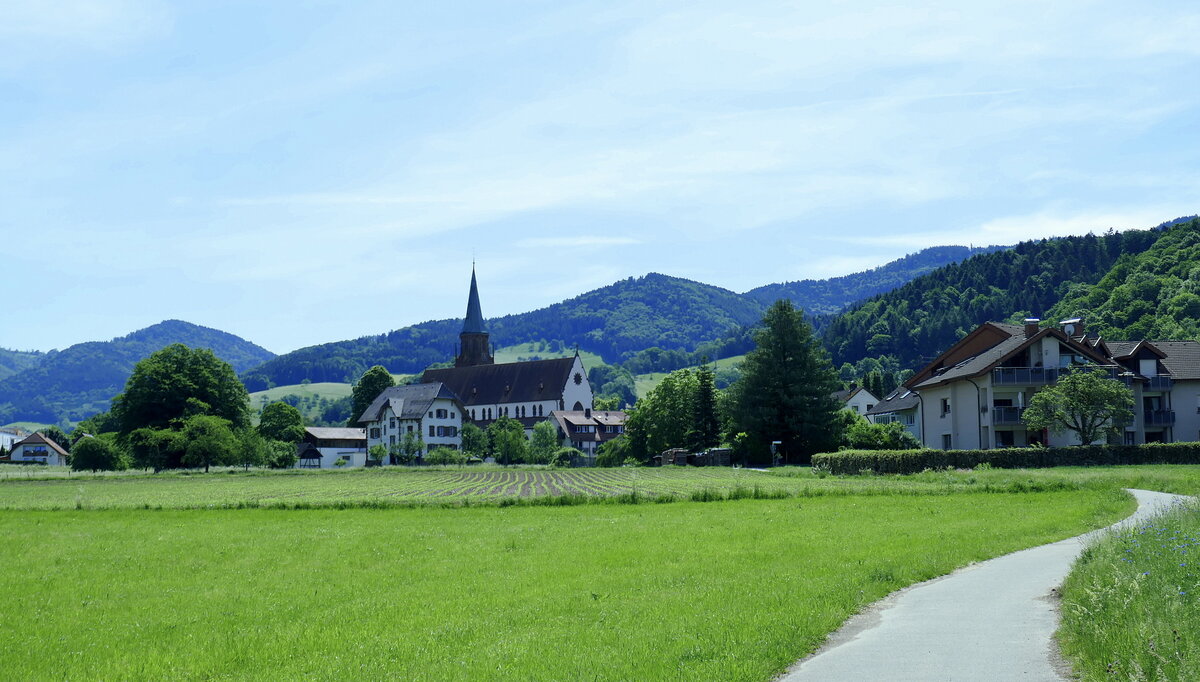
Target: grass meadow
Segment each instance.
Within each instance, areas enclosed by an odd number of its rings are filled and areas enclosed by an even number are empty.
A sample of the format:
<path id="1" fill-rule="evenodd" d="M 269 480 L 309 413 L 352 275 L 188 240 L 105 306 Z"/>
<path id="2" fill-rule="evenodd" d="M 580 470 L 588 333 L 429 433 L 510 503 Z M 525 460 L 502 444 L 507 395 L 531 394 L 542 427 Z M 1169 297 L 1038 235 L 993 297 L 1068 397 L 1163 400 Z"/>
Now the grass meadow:
<path id="1" fill-rule="evenodd" d="M 767 680 L 813 649 L 854 611 L 904 585 L 946 573 L 965 564 L 1097 528 L 1132 512 L 1132 499 L 1111 487 L 1046 492 L 837 495 L 697 503 L 542 506 L 438 507 L 281 510 L 266 509 L 0 511 L 0 562 L 9 576 L 0 594 L 6 629 L 0 667 L 7 679 L 443 679 L 596 680 L 667 679 Z M 233 489 L 249 481 L 319 482 L 335 487 L 358 478 L 346 475 L 207 477 Z M 11 508 L 14 495 L 29 501 L 25 482 L 3 481 L 0 494 Z M 150 488 L 155 480 L 133 477 L 91 481 Z M 774 477 L 784 483 L 833 484 L 794 477 Z M 39 481 L 43 492 L 74 481 Z M 191 485 L 198 476 L 161 479 Z"/>
<path id="2" fill-rule="evenodd" d="M 1159 680 L 1200 680 L 1200 510 L 1193 506 L 1185 506 L 1143 525 L 1118 532 L 1086 550 L 1064 585 L 1062 606 L 1063 620 L 1058 637 L 1064 652 L 1084 679 Z"/>

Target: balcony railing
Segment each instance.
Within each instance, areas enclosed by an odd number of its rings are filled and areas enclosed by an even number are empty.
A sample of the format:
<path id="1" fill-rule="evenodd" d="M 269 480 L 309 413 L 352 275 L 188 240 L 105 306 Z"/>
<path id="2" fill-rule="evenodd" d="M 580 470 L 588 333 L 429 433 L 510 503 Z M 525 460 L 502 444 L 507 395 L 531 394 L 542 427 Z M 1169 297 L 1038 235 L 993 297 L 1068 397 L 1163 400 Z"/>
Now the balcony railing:
<path id="1" fill-rule="evenodd" d="M 992 421 L 994 425 L 1018 425 L 1022 423 L 1021 418 L 1025 407 L 1003 406 L 992 408 Z"/>
<path id="2" fill-rule="evenodd" d="M 1103 370 L 1109 378 L 1119 379 L 1121 368 L 1114 366 L 1102 365 L 1078 365 L 1080 366 L 1056 367 L 998 367 L 993 369 L 992 376 L 993 383 L 999 385 L 1046 385 L 1055 383 L 1062 377 L 1074 371 L 1092 371 Z"/>
<path id="3" fill-rule="evenodd" d="M 1175 412 L 1172 410 L 1148 410 L 1144 411 L 1144 422 L 1146 426 L 1172 426 L 1175 422 Z"/>
<path id="4" fill-rule="evenodd" d="M 1146 390 L 1151 391 L 1170 391 L 1173 387 L 1173 380 L 1171 376 L 1165 375 L 1156 375 L 1150 377 Z"/>

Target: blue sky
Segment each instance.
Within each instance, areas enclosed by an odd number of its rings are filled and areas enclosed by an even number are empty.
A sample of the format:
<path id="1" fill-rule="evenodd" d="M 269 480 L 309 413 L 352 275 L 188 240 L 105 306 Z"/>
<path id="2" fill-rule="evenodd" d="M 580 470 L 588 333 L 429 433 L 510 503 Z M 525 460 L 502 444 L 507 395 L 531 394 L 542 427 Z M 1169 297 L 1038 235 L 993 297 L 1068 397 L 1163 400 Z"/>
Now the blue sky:
<path id="1" fill-rule="evenodd" d="M 1028 238 L 1143 227 L 1200 210 L 1200 8 L 1188 3 L 650 3 L 646 2 L 396 3 L 172 3 L 124 1 L 0 3 L 0 223 L 4 317 L 0 347 L 43 350 L 117 336 L 170 317 L 231 331 L 277 352 L 463 314 L 472 257 L 476 257 L 485 316 L 531 310 L 629 276 L 661 271 L 742 291 L 764 283 L 854 273 L 930 245 L 1008 243 Z"/>

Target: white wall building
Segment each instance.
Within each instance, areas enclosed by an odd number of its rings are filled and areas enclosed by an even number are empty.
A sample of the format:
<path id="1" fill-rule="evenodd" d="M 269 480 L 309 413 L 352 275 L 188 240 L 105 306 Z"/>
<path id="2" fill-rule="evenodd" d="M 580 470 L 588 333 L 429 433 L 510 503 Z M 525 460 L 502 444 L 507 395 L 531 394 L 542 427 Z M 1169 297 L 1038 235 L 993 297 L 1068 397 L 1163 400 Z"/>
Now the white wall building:
<path id="1" fill-rule="evenodd" d="M 10 458 L 13 462 L 33 462 L 42 463 L 52 466 L 64 466 L 68 464 L 69 456 L 66 450 L 53 441 L 38 433 L 34 433 L 15 443 Z"/>
<path id="2" fill-rule="evenodd" d="M 361 467 L 365 465 L 367 453 L 366 429 L 341 427 L 305 427 L 305 437 L 298 446 L 298 457 L 297 468 L 337 468 L 336 461 L 345 460 L 344 467 Z"/>
<path id="3" fill-rule="evenodd" d="M 465 412 L 463 404 L 447 386 L 440 382 L 434 382 L 388 388 L 377 397 L 358 420 L 365 427 L 367 450 L 376 445 L 382 445 L 395 453 L 409 433 L 419 437 L 423 444 L 422 456 L 435 447 L 461 448 L 461 429 Z"/>

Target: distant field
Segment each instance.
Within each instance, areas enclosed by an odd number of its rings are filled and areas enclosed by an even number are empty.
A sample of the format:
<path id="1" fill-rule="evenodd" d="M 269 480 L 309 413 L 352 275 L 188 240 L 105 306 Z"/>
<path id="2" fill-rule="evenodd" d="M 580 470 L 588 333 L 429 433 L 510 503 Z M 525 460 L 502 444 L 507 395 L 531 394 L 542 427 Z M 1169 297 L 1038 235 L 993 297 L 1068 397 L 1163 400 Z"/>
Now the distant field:
<path id="1" fill-rule="evenodd" d="M 1189 494 L 1200 492 L 1200 466 L 1097 467 L 1081 469 L 997 470 L 974 472 L 931 472 L 909 476 L 878 476 L 818 477 L 810 469 L 798 467 L 761 472 L 745 469 L 676 467 L 560 470 L 535 467 L 410 468 L 389 466 L 381 469 L 256 471 L 229 469 L 219 473 L 174 472 L 157 475 L 135 472 L 96 475 L 73 473 L 64 468 L 0 465 L 0 509 L 182 509 L 258 507 L 269 508 L 500 504 L 514 501 L 574 504 L 635 496 L 643 500 L 703 500 L 751 496 L 811 497 L 853 495 L 931 495 L 1076 490 L 1110 490 L 1133 487 Z"/>
<path id="2" fill-rule="evenodd" d="M 635 390 L 639 398 L 643 397 L 657 386 L 668 373 L 662 372 L 635 375 Z M 714 369 L 734 368 L 744 360 L 745 354 L 721 359 L 710 363 Z"/>
<path id="3" fill-rule="evenodd" d="M 19 428 L 31 432 L 42 430 L 52 425 L 46 424 L 31 422 L 13 422 L 3 426 L 6 428 Z"/>
<path id="4" fill-rule="evenodd" d="M 539 343 L 526 343 L 498 348 L 494 350 L 494 358 L 496 363 L 505 363 L 516 362 L 522 358 L 528 359 L 536 356 L 541 359 L 547 359 L 567 357 L 572 357 L 575 353 L 574 348 L 566 348 L 561 351 L 553 352 L 546 350 L 539 350 Z M 585 351 L 580 351 L 579 353 L 586 369 L 590 369 L 598 365 L 606 364 L 599 355 Z"/>
<path id="5" fill-rule="evenodd" d="M 0 653 L 0 669 L 8 679 L 111 679 L 704 680 L 769 680 L 812 649 L 856 610 L 896 589 L 986 558 L 1066 537 L 1111 522 L 1132 510 L 1132 499 L 1112 489 L 1020 494 L 883 495 L 696 503 L 440 509 L 0 512 L 0 564 L 13 576 L 0 591 L 0 610 L 9 624 Z M 277 479 L 351 481 L 353 476 L 327 475 Z M 118 484 L 143 488 L 148 479 L 124 479 Z M 230 488 L 250 481 L 224 476 Z"/>

